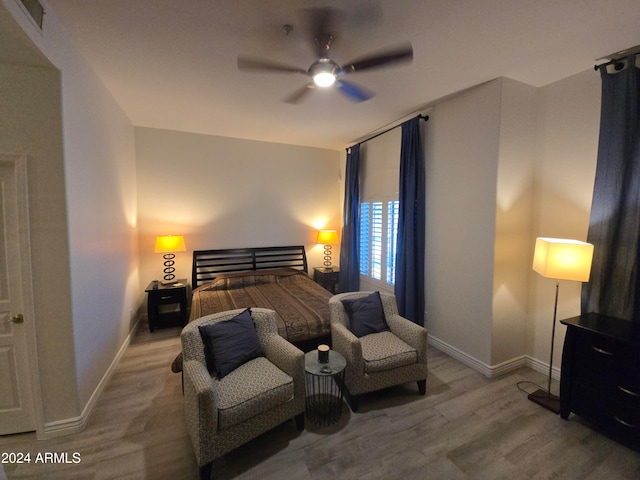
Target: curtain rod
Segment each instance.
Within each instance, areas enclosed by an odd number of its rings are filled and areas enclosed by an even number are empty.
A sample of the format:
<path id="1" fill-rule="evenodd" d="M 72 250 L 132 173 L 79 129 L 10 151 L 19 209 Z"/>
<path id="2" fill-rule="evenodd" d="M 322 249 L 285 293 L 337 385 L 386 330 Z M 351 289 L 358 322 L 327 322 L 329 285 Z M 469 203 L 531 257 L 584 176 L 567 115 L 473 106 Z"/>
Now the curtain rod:
<path id="1" fill-rule="evenodd" d="M 403 125 L 403 124 L 407 122 L 405 121 L 376 134 L 357 143 L 351 146 L 360 145 L 366 142 L 384 134 L 389 132 L 390 131 Z M 429 115 L 424 115 L 420 114 L 415 117 L 412 118 L 419 118 L 425 121 L 429 119 Z M 351 147 L 347 147 L 346 150 L 348 153 Z M 412 119 L 407 120 L 408 121 Z"/>
<path id="2" fill-rule="evenodd" d="M 605 67 L 609 65 L 615 65 L 616 69 L 617 70 L 621 70 L 624 65 L 622 62 L 626 59 L 630 57 L 639 55 L 640 53 L 640 52 L 636 52 L 623 57 L 617 58 L 601 64 L 598 64 L 594 65 L 594 71 L 598 71 L 600 67 Z"/>

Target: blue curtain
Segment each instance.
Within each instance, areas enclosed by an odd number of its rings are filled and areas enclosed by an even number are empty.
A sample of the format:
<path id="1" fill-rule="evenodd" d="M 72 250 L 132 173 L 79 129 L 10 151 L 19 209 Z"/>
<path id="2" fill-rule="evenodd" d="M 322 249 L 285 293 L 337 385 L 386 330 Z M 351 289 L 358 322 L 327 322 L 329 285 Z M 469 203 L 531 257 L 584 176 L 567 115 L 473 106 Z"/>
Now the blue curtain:
<path id="1" fill-rule="evenodd" d="M 606 65 L 599 66 L 602 82 L 600 132 L 596 173 L 588 236 L 588 241 L 594 244 L 594 254 L 590 282 L 582 285 L 582 313 L 593 312 L 640 322 L 640 107 L 639 97 L 640 81 L 634 55 L 624 61 L 625 68 L 618 71 L 611 64 L 609 72 Z"/>
<path id="2" fill-rule="evenodd" d="M 345 183 L 345 191 L 343 213 L 343 222 L 340 257 L 340 275 L 339 288 L 341 292 L 359 291 L 359 250 L 358 245 L 360 228 L 359 221 L 359 180 L 360 144 L 351 147 L 347 152 Z"/>
<path id="3" fill-rule="evenodd" d="M 424 170 L 420 129 L 420 117 L 416 117 L 402 124 L 402 133 L 400 161 L 399 210 L 397 242 L 395 292 L 399 313 L 403 316 L 421 325 L 424 323 L 425 286 L 424 273 L 425 249 L 425 174 Z"/>

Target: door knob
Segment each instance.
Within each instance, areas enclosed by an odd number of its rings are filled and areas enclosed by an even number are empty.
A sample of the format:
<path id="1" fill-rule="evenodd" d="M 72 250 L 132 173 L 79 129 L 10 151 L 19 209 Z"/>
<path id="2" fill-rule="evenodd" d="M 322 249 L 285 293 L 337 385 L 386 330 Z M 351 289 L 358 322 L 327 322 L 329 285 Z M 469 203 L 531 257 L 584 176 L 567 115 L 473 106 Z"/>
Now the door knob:
<path id="1" fill-rule="evenodd" d="M 24 318 L 23 314 L 16 314 L 10 318 L 9 322 L 17 324 L 21 324 L 24 323 Z"/>

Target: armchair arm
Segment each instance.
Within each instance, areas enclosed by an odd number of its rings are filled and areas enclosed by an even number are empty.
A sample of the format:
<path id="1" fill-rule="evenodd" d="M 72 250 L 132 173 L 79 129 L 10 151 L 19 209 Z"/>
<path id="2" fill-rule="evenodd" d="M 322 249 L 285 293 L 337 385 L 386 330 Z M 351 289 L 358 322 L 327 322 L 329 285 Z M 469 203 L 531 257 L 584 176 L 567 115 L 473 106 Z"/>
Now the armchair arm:
<path id="1" fill-rule="evenodd" d="M 418 363 L 427 363 L 427 330 L 423 327 L 397 314 L 385 318 L 393 334 L 409 345 L 416 349 L 418 357 Z"/>
<path id="2" fill-rule="evenodd" d="M 199 464 L 202 465 L 208 452 L 201 451 L 201 446 L 210 444 L 213 437 L 217 432 L 217 424 L 218 416 L 212 388 L 212 380 L 204 364 L 193 360 L 187 360 L 183 366 L 184 392 L 184 404 L 186 424 Z"/>
<path id="3" fill-rule="evenodd" d="M 268 340 L 264 342 L 263 347 L 265 357 L 271 362 L 294 379 L 294 384 L 296 388 L 295 395 L 304 397 L 304 353 L 294 345 L 278 335 L 271 335 Z"/>
<path id="4" fill-rule="evenodd" d="M 263 344 L 264 355 L 267 359 L 290 376 L 294 377 L 297 371 L 304 372 L 304 354 L 302 351 L 279 335 L 272 335 L 270 339 Z"/>
<path id="5" fill-rule="evenodd" d="M 331 322 L 332 348 L 344 356 L 347 362 L 348 368 L 352 368 L 355 375 L 360 376 L 364 375 L 364 366 L 361 343 L 357 337 L 345 326 L 339 323 Z"/>

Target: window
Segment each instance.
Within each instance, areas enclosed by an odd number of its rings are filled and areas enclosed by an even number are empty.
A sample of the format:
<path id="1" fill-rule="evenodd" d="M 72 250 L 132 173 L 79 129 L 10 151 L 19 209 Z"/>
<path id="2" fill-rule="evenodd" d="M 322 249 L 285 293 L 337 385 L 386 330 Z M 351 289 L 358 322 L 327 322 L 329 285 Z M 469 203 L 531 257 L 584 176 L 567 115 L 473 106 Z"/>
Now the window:
<path id="1" fill-rule="evenodd" d="M 376 280 L 380 280 L 382 267 L 382 243 L 383 239 L 382 218 L 382 202 L 372 202 L 371 207 L 372 213 L 370 227 L 370 234 L 371 268 L 370 276 Z"/>
<path id="2" fill-rule="evenodd" d="M 369 228 L 371 220 L 370 215 L 370 202 L 364 202 L 360 204 L 360 230 L 359 247 L 360 269 L 360 275 L 369 276 L 370 254 L 369 244 L 370 232 L 370 228 Z"/>
<path id="3" fill-rule="evenodd" d="M 397 243 L 398 217 L 399 205 L 399 201 L 396 200 L 387 202 L 387 228 L 386 263 L 387 267 L 386 272 L 386 283 L 393 285 L 395 284 L 396 247 Z"/>
<path id="4" fill-rule="evenodd" d="M 392 200 L 385 202 L 380 201 L 370 202 L 362 202 L 360 206 L 360 239 L 359 243 L 360 263 L 360 274 L 391 285 L 395 284 L 395 265 L 399 200 Z"/>
<path id="5" fill-rule="evenodd" d="M 395 269 L 396 243 L 399 201 L 399 157 L 401 138 L 401 129 L 395 129 L 362 145 L 360 153 L 360 225 L 359 251 L 360 265 L 360 287 L 364 290 L 383 290 L 392 291 L 395 280 Z"/>

